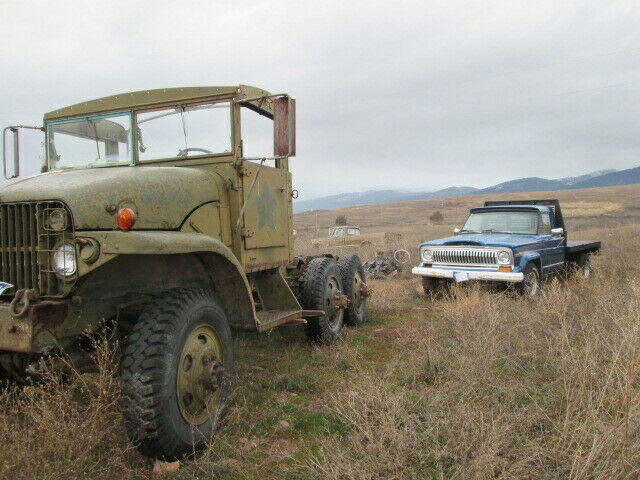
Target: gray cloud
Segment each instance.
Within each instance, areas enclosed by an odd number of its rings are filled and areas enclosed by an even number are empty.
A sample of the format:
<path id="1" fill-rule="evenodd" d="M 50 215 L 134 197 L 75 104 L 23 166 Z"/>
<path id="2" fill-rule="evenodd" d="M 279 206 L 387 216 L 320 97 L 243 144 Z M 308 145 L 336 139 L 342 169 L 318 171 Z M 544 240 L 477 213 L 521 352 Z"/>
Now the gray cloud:
<path id="1" fill-rule="evenodd" d="M 638 165 L 639 151 L 636 112 L 640 94 L 640 8 L 633 2 L 477 1 L 337 2 L 271 1 L 243 2 L 93 2 L 2 2 L 3 27 L 0 33 L 0 125 L 41 122 L 42 113 L 68 104 L 125 91 L 183 85 L 252 84 L 274 91 L 287 91 L 298 99 L 298 156 L 292 161 L 295 181 L 304 198 L 333 193 L 378 188 L 435 189 L 453 184 L 481 186 L 521 176 L 557 177 L 578 174 L 601 168 L 625 168 Z"/>

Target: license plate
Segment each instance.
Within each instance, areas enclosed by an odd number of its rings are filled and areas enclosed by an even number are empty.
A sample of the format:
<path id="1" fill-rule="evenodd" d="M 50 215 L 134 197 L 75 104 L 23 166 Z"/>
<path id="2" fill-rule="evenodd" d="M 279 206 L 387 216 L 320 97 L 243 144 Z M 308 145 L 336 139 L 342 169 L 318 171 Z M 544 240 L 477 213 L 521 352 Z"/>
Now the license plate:
<path id="1" fill-rule="evenodd" d="M 454 276 L 455 281 L 459 283 L 462 282 L 470 280 L 467 272 L 454 272 L 453 276 Z"/>

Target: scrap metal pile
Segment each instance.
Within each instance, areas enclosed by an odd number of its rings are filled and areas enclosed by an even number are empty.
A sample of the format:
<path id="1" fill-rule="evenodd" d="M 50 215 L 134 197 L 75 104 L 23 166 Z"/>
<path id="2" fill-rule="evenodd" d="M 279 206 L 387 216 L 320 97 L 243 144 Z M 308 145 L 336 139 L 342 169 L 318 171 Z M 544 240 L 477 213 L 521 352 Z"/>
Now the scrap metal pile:
<path id="1" fill-rule="evenodd" d="M 399 250 L 384 252 L 379 252 L 374 260 L 365 262 L 363 266 L 366 273 L 370 278 L 377 279 L 382 279 L 388 276 L 396 276 L 402 274 L 404 268 L 410 261 L 410 252 L 404 249 L 397 249 Z"/>

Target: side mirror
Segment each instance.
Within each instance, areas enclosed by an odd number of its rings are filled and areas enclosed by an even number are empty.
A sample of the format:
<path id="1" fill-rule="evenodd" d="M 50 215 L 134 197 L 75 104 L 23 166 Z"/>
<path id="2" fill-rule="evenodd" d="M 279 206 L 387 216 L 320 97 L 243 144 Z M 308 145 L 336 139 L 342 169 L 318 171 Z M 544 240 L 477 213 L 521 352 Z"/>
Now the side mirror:
<path id="1" fill-rule="evenodd" d="M 19 132 L 18 127 L 9 126 L 3 129 L 3 171 L 5 179 L 11 179 L 19 176 Z M 7 172 L 7 159 L 9 150 L 7 147 L 7 133 L 11 131 L 13 138 L 13 147 L 11 150 L 13 157 L 13 174 L 9 176 Z"/>
<path id="2" fill-rule="evenodd" d="M 560 236 L 564 235 L 564 229 L 562 228 L 555 228 L 551 229 L 551 234 L 555 236 Z"/>
<path id="3" fill-rule="evenodd" d="M 12 179 L 19 176 L 20 157 L 19 134 L 19 129 L 26 129 L 44 131 L 44 127 L 17 125 L 15 126 L 9 126 L 4 128 L 2 141 L 3 149 L 3 171 L 5 179 Z M 12 152 L 13 158 L 13 171 L 11 175 L 8 175 L 7 169 L 8 155 L 9 151 Z M 11 149 L 7 149 L 7 133 L 9 132 L 13 133 L 13 146 Z"/>
<path id="4" fill-rule="evenodd" d="M 453 235 L 458 235 L 461 231 L 461 229 L 459 228 L 454 228 L 453 233 L 455 234 Z"/>
<path id="5" fill-rule="evenodd" d="M 274 117 L 273 121 L 274 127 L 274 156 L 290 157 L 296 155 L 296 129 L 295 100 L 287 96 L 283 96 L 275 99 L 274 106 Z"/>

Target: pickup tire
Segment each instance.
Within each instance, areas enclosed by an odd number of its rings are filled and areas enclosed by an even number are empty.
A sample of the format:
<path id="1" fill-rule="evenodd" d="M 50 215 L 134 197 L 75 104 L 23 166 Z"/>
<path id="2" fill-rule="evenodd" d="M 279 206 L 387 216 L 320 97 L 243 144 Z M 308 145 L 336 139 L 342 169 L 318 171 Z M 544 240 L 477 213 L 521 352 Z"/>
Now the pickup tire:
<path id="1" fill-rule="evenodd" d="M 310 261 L 303 276 L 301 284 L 301 301 L 303 308 L 311 310 L 325 310 L 325 315 L 309 318 L 305 326 L 305 332 L 309 341 L 316 344 L 327 345 L 334 343 L 339 335 L 344 323 L 344 309 L 334 309 L 337 291 L 342 293 L 341 276 L 336 262 L 333 258 L 319 257 Z"/>
<path id="2" fill-rule="evenodd" d="M 440 299 L 445 297 L 449 293 L 452 282 L 448 280 L 435 278 L 431 277 L 423 276 L 422 281 L 423 290 L 425 295 L 426 296 L 433 299 Z"/>
<path id="3" fill-rule="evenodd" d="M 589 278 L 591 274 L 591 255 L 588 253 L 581 253 L 576 259 L 574 268 L 574 272 L 584 278 Z"/>
<path id="4" fill-rule="evenodd" d="M 537 265 L 530 263 L 525 268 L 523 281 L 517 284 L 517 289 L 520 294 L 530 299 L 536 298 L 538 296 L 541 286 L 541 276 Z"/>
<path id="5" fill-rule="evenodd" d="M 131 332 L 124 340 L 121 368 L 122 398 L 121 402 L 128 436 L 141 453 L 148 457 L 170 461 L 191 454 L 205 446 L 220 423 L 231 390 L 234 365 L 232 336 L 225 312 L 211 290 L 179 288 L 167 292 L 143 311 Z"/>
<path id="6" fill-rule="evenodd" d="M 355 254 L 347 254 L 338 258 L 338 268 L 340 273 L 344 296 L 345 294 L 349 300 L 349 306 L 344 312 L 344 320 L 347 325 L 354 326 L 362 324 L 366 319 L 366 297 L 362 296 L 362 288 L 365 284 L 366 277 L 362 263 L 359 256 Z"/>

